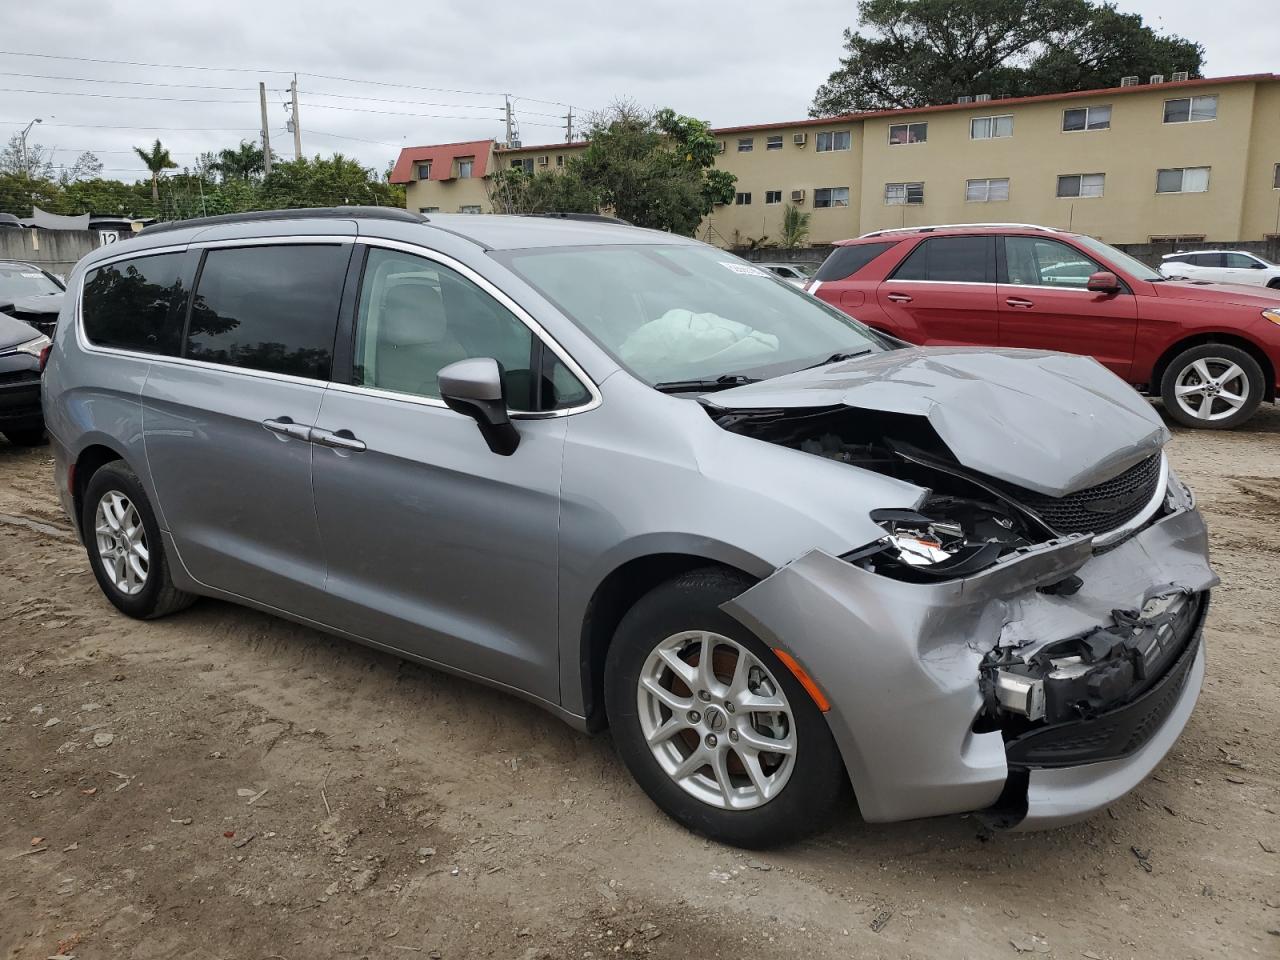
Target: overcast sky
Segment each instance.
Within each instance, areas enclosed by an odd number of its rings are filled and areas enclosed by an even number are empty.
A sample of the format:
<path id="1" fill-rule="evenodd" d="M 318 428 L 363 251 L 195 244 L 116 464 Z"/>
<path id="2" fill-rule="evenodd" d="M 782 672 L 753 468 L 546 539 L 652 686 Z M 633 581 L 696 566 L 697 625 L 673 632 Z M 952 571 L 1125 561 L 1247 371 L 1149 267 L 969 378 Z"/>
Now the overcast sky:
<path id="1" fill-rule="evenodd" d="M 266 81 L 274 152 L 289 159 L 294 152 L 282 103 L 292 71 L 298 71 L 304 153 L 345 152 L 380 170 L 406 145 L 502 136 L 502 92 L 512 93 L 521 135 L 526 144 L 562 141 L 568 105 L 580 115 L 623 96 L 649 106 L 668 106 L 722 125 L 803 118 L 815 90 L 837 64 L 844 27 L 853 25 L 857 5 L 849 0 L 811 0 L 795 5 L 757 0 L 645 0 L 630 3 L 553 0 L 515 4 L 428 0 L 416 4 L 352 3 L 348 0 L 220 0 L 215 4 L 124 0 L 0 0 L 0 98 L 0 139 L 6 140 L 35 116 L 45 119 L 29 139 L 56 148 L 55 162 L 68 165 L 82 149 L 97 152 L 109 175 L 128 180 L 145 172 L 129 147 L 160 138 L 180 165 L 190 165 L 197 153 L 258 136 L 257 82 Z M 1207 76 L 1280 71 L 1280 16 L 1265 14 L 1266 0 L 1120 0 L 1120 9 L 1141 13 L 1156 27 L 1198 40 L 1205 45 Z M 17 52 L 238 70 L 160 68 L 21 56 Z"/>

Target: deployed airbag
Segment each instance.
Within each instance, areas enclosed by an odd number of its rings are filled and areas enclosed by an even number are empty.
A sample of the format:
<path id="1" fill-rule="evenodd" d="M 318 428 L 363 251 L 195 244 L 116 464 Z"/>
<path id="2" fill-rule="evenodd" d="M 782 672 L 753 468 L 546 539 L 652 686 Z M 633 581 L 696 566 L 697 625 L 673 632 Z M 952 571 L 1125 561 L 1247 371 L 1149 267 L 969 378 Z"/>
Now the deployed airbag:
<path id="1" fill-rule="evenodd" d="M 716 369 L 727 368 L 769 356 L 778 350 L 779 342 L 777 337 L 713 313 L 695 313 L 686 309 L 670 309 L 663 316 L 638 327 L 621 345 L 619 351 L 624 362 L 640 371 L 661 371 L 692 364 L 708 364 Z"/>

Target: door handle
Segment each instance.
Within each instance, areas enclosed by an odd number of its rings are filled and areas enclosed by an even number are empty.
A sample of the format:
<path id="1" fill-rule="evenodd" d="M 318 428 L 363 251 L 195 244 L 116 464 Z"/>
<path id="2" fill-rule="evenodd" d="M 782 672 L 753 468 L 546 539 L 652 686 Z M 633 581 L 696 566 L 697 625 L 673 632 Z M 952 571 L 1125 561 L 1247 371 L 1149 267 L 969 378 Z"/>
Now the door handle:
<path id="1" fill-rule="evenodd" d="M 1033 301 L 1023 298 L 1011 297 L 1006 299 L 1006 304 L 1012 307 L 1029 308 L 1033 306 Z"/>
<path id="2" fill-rule="evenodd" d="M 888 293 L 887 299 L 896 303 L 907 303 L 912 302 L 912 297 L 904 293 Z"/>
<path id="3" fill-rule="evenodd" d="M 366 450 L 366 444 L 354 436 L 350 430 L 343 429 L 336 431 L 331 431 L 313 427 L 310 431 L 310 439 L 314 443 L 340 450 L 359 452 Z"/>
<path id="4" fill-rule="evenodd" d="M 310 440 L 310 427 L 295 423 L 289 416 L 282 416 L 277 418 L 269 419 L 262 421 L 262 425 L 268 430 L 281 436 L 301 440 Z"/>

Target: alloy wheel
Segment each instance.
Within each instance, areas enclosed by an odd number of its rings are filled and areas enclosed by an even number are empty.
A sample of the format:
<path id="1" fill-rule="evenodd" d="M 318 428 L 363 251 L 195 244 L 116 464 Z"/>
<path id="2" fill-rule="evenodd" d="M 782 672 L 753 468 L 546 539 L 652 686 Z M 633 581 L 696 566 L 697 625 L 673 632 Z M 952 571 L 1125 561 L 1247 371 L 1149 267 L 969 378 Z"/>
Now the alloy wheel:
<path id="1" fill-rule="evenodd" d="M 660 642 L 647 657 L 636 689 L 642 735 L 662 770 L 687 793 L 716 808 L 745 811 L 759 807 L 778 795 L 794 771 L 798 744 L 793 713 L 784 691 L 770 671 L 750 650 L 725 636 L 707 630 L 676 633 Z"/>
<path id="2" fill-rule="evenodd" d="M 1177 374 L 1174 386 L 1174 396 L 1180 408 L 1190 417 L 1204 421 L 1218 421 L 1234 415 L 1247 402 L 1250 386 L 1247 374 L 1238 364 L 1224 358 L 1204 357 L 1192 361 Z"/>
<path id="3" fill-rule="evenodd" d="M 126 595 L 136 595 L 146 586 L 149 569 L 149 549 L 144 525 L 135 504 L 119 491 L 112 490 L 105 493 L 100 500 L 95 515 L 95 531 L 97 547 L 106 577 L 119 592 Z"/>

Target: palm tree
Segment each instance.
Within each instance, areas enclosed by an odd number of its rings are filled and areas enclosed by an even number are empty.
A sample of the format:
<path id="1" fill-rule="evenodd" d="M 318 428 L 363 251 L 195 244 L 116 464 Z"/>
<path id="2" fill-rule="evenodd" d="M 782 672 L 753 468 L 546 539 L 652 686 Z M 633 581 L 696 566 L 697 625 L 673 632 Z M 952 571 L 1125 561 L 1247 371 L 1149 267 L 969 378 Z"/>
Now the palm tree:
<path id="1" fill-rule="evenodd" d="M 264 171 L 264 154 L 262 148 L 254 142 L 242 140 L 237 148 L 224 149 L 219 152 L 217 161 L 212 166 L 226 179 L 248 180 Z"/>
<path id="2" fill-rule="evenodd" d="M 810 213 L 801 211 L 792 205 L 787 205 L 784 209 L 782 229 L 782 247 L 792 249 L 803 245 L 808 237 L 809 231 Z"/>
<path id="3" fill-rule="evenodd" d="M 137 147 L 133 147 L 136 153 L 149 170 L 151 174 L 153 203 L 158 203 L 158 178 L 161 172 L 178 166 L 172 159 L 167 149 L 162 146 L 161 142 L 157 139 L 149 152 Z"/>

